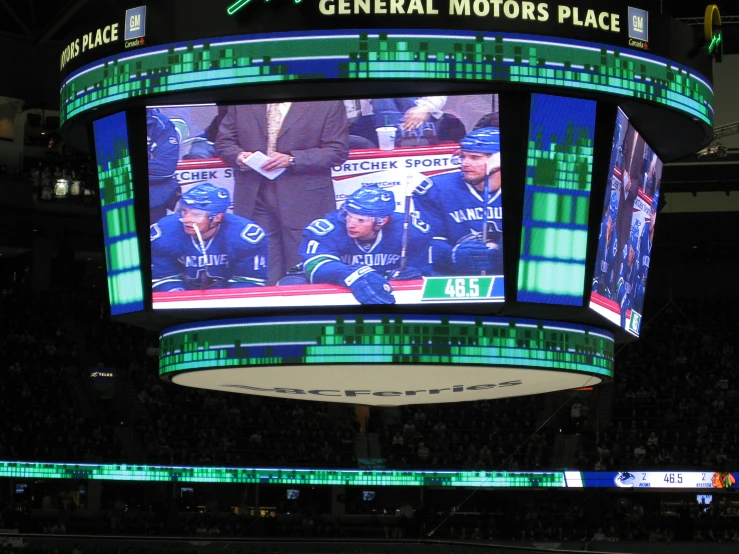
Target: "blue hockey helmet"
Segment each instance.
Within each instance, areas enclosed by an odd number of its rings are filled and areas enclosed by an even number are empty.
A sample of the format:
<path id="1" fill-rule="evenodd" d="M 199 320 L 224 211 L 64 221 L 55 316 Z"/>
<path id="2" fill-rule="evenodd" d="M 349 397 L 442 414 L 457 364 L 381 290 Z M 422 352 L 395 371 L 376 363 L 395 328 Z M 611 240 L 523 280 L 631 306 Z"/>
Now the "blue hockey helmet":
<path id="1" fill-rule="evenodd" d="M 343 206 L 343 210 L 359 215 L 375 217 L 385 217 L 391 215 L 395 210 L 395 201 L 393 193 L 389 191 L 383 190 L 375 186 L 363 186 L 349 196 Z"/>
<path id="2" fill-rule="evenodd" d="M 217 187 L 209 183 L 200 183 L 191 188 L 181 196 L 180 205 L 188 208 L 202 210 L 214 214 L 225 213 L 230 205 L 230 196 L 229 191 L 225 188 Z"/>
<path id="3" fill-rule="evenodd" d="M 460 142 L 460 151 L 474 152 L 488 154 L 492 156 L 488 163 L 488 171 L 500 168 L 500 133 L 498 127 L 483 127 L 467 134 Z"/>
<path id="4" fill-rule="evenodd" d="M 498 128 L 494 127 L 485 127 L 469 132 L 460 142 L 460 147 L 462 151 L 479 152 L 489 154 L 496 154 L 500 152 L 500 133 Z"/>

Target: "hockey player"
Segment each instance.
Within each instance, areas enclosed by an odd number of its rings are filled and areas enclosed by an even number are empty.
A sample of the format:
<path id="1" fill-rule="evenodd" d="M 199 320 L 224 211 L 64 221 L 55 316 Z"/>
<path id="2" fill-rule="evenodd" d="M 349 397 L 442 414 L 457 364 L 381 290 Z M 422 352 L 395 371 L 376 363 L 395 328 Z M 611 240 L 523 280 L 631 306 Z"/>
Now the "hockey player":
<path id="1" fill-rule="evenodd" d="M 617 301 L 620 307 L 621 315 L 621 326 L 626 329 L 626 317 L 627 311 L 633 307 L 637 277 L 639 270 L 639 244 L 641 221 L 635 220 L 631 229 L 631 233 L 628 242 L 624 245 L 623 254 L 620 272 L 616 290 L 616 297 L 612 299 Z"/>
<path id="2" fill-rule="evenodd" d="M 618 191 L 613 191 L 610 196 L 609 204 L 600 231 L 595 275 L 594 275 L 592 291 L 607 298 L 611 297 L 615 274 L 617 255 L 617 239 L 615 226 L 615 222 L 618 206 Z"/>
<path id="3" fill-rule="evenodd" d="M 369 185 L 359 189 L 349 196 L 342 207 L 324 218 L 315 220 L 304 230 L 301 251 L 305 276 L 310 283 L 323 283 L 347 286 L 360 304 L 394 304 L 395 300 L 388 280 L 393 279 L 403 280 L 418 279 L 429 274 L 428 251 L 432 236 L 429 226 L 409 214 L 394 213 L 395 203 L 393 193 Z M 404 229 L 404 219 L 408 222 L 407 233 Z M 404 261 L 402 256 L 404 251 L 409 253 Z"/>
<path id="4" fill-rule="evenodd" d="M 647 278 L 651 260 L 651 252 L 653 245 L 653 238 L 659 199 L 659 189 L 654 194 L 652 201 L 650 220 L 646 221 L 641 237 L 639 252 L 640 257 L 638 271 L 634 304 L 634 308 L 638 313 L 642 313 L 646 287 Z"/>
<path id="5" fill-rule="evenodd" d="M 173 123 L 157 109 L 149 107 L 146 111 L 148 162 L 150 206 L 150 223 L 154 223 L 166 215 L 168 209 L 173 209 L 177 201 L 179 186 L 175 173 L 179 159 L 180 137 Z"/>
<path id="6" fill-rule="evenodd" d="M 249 220 L 226 212 L 230 204 L 230 196 L 227 189 L 216 187 L 209 183 L 200 183 L 184 193 L 177 205 L 176 212 L 161 219 L 152 225 L 150 231 L 152 255 L 152 290 L 156 292 L 263 286 L 266 278 L 267 236 L 262 228 Z"/>
<path id="7" fill-rule="evenodd" d="M 503 274 L 502 243 L 502 215 L 499 129 L 492 126 L 471 131 L 460 142 L 460 171 L 443 174 L 425 181 L 415 189 L 413 200 L 422 220 L 429 224 L 434 234 L 431 255 L 433 273 L 439 275 L 471 275 L 485 273 L 493 275 Z M 490 187 L 485 191 L 486 182 Z"/>

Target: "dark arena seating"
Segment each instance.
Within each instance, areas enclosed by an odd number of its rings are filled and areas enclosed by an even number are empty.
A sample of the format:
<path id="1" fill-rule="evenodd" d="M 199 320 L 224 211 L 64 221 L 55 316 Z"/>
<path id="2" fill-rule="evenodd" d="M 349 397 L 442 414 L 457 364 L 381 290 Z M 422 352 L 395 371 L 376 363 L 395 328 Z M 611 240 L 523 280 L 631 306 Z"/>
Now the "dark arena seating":
<path id="1" fill-rule="evenodd" d="M 615 386 L 493 401 L 362 411 L 340 405 L 268 398 L 191 389 L 158 381 L 151 349 L 157 338 L 145 331 L 108 321 L 97 289 L 34 294 L 30 304 L 25 290 L 6 290 L 0 301 L 4 327 L 11 330 L 3 339 L 4 362 L 1 446 L 4 460 L 22 460 L 204 466 L 471 470 L 612 469 L 729 469 L 736 466 L 736 328 L 736 301 L 669 301 L 656 309 L 640 341 L 628 344 L 618 352 L 619 377 Z M 557 541 L 581 545 L 601 541 L 739 541 L 739 503 L 730 496 L 716 496 L 710 505 L 699 504 L 695 493 L 619 494 L 615 491 L 558 491 L 427 490 L 421 496 L 416 488 L 375 488 L 372 501 L 366 501 L 357 486 L 342 492 L 342 516 L 332 517 L 331 487 L 301 488 L 299 499 L 287 499 L 285 486 L 237 486 L 212 484 L 39 481 L 27 483 L 14 479 L 27 490 L 3 489 L 3 527 L 39 534 L 75 534 L 234 537 L 413 539 L 424 537 L 453 541 Z M 90 368 L 103 368 L 116 374 L 113 390 L 100 390 L 90 377 Z M 102 487 L 98 509 L 92 512 L 85 499 L 91 487 Z"/>

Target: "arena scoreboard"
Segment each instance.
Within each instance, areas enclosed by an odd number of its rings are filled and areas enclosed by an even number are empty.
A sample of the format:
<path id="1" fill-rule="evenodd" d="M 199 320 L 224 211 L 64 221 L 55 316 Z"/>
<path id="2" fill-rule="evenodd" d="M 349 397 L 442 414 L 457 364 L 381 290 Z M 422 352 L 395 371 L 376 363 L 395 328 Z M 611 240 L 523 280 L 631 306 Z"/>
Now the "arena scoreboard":
<path id="1" fill-rule="evenodd" d="M 651 489 L 691 490 L 706 489 L 715 492 L 725 489 L 731 491 L 737 488 L 736 472 L 708 470 L 704 472 L 682 471 L 652 471 L 646 472 L 630 471 L 478 471 L 362 470 L 267 468 L 161 466 L 121 464 L 77 464 L 0 461 L 0 477 L 30 479 L 76 479 L 116 481 L 200 483 L 229 483 L 300 486 L 328 486 L 423 487 L 479 489 L 507 488 L 511 489 L 614 488 L 639 488 L 638 481 L 644 489 L 649 482 Z"/>
<path id="2" fill-rule="evenodd" d="M 712 58 L 703 35 L 640 2 L 482 2 L 461 0 L 414 2 L 198 2 L 186 0 L 165 7 L 126 1 L 98 22 L 86 22 L 70 37 L 60 55 L 62 133 L 79 126 L 89 129 L 98 166 L 112 313 L 122 321 L 161 332 L 160 377 L 182 385 L 304 399 L 383 405 L 495 398 L 587 386 L 613 379 L 613 345 L 639 337 L 664 163 L 697 151 L 711 141 L 713 120 Z"/>

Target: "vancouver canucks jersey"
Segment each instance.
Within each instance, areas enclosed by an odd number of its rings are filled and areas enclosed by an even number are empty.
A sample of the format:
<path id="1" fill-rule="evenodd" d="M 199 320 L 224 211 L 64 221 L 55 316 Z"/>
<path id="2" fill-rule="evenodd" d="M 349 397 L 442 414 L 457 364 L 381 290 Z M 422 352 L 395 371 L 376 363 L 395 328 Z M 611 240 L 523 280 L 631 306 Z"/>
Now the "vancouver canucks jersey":
<path id="1" fill-rule="evenodd" d="M 266 279 L 267 245 L 268 239 L 263 229 L 249 220 L 232 214 L 226 214 L 215 235 L 201 243 L 197 235 L 187 235 L 177 213 L 163 218 L 151 226 L 150 234 L 152 253 L 152 287 L 154 292 L 185 290 L 263 286 Z"/>
<path id="2" fill-rule="evenodd" d="M 150 184 L 150 203 L 153 208 L 173 203 L 174 194 L 179 186 L 175 174 L 179 158 L 180 140 L 179 135 L 173 123 L 157 109 L 147 109 L 147 133 L 148 169 Z"/>
<path id="3" fill-rule="evenodd" d="M 636 296 L 635 305 L 641 310 L 643 305 L 647 279 L 651 261 L 651 252 L 653 244 L 650 238 L 650 230 L 651 222 L 646 221 L 640 242 L 639 253 L 639 262 L 636 286 Z"/>
<path id="4" fill-rule="evenodd" d="M 361 241 L 348 236 L 341 209 L 323 218 L 315 220 L 303 231 L 303 240 L 300 251 L 306 276 L 311 283 L 345 284 L 344 280 L 361 266 L 369 266 L 379 273 L 383 274 L 400 268 L 403 234 L 404 214 L 397 213 L 391 214 L 389 222 L 378 231 L 376 237 L 369 241 Z M 413 267 L 424 275 L 428 275 L 430 271 L 428 253 L 432 235 L 428 225 L 414 217 L 409 226 L 407 246 L 407 267 Z"/>
<path id="5" fill-rule="evenodd" d="M 627 242 L 624 247 L 622 262 L 619 274 L 617 289 L 617 300 L 621 308 L 621 314 L 622 320 L 625 318 L 627 310 L 631 308 L 634 298 L 636 281 L 639 270 L 639 251 L 635 252 L 634 258 L 631 265 L 628 264 L 628 252 L 631 246 Z"/>
<path id="6" fill-rule="evenodd" d="M 593 291 L 606 297 L 610 297 L 612 290 L 616 270 L 617 250 L 618 241 L 615 224 L 612 225 L 610 238 L 607 235 L 606 221 L 602 221 L 597 254 L 595 281 Z"/>
<path id="7" fill-rule="evenodd" d="M 651 259 L 651 252 L 653 244 L 650 238 L 650 228 L 651 224 L 648 220 L 645 224 L 642 234 L 639 250 L 640 261 L 638 269 L 639 273 L 637 277 L 642 286 L 646 286 L 647 275 L 649 270 Z"/>
<path id="8" fill-rule="evenodd" d="M 157 109 L 148 109 L 147 114 L 147 140 L 149 177 L 153 180 L 161 180 L 175 177 L 174 176 L 179 158 L 180 139 L 174 124 Z"/>
<path id="9" fill-rule="evenodd" d="M 429 224 L 433 232 L 433 263 L 447 267 L 451 262 L 451 250 L 455 245 L 470 239 L 482 240 L 484 221 L 488 219 L 487 240 L 497 244 L 501 253 L 502 232 L 503 228 L 501 189 L 491 193 L 486 206 L 483 194 L 464 181 L 462 172 L 452 172 L 433 177 L 430 181 L 425 181 L 415 189 L 413 199 L 415 208 L 423 220 Z"/>

